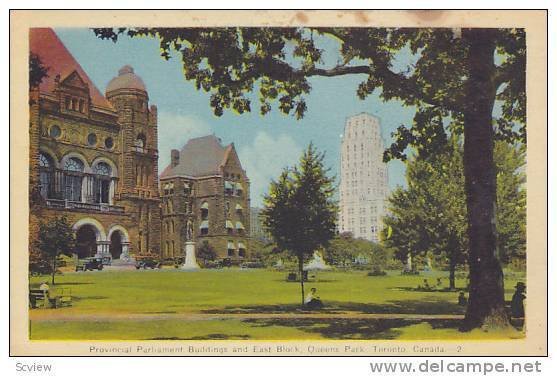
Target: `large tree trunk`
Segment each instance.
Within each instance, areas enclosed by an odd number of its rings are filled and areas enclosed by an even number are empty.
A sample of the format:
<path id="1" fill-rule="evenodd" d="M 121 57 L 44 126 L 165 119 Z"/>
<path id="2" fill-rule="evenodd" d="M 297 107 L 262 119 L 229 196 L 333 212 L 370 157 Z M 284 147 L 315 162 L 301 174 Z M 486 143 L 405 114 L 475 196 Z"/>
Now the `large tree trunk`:
<path id="1" fill-rule="evenodd" d="M 304 298 L 305 296 L 304 289 L 303 260 L 303 255 L 299 255 L 298 258 L 298 263 L 300 276 L 301 290 L 301 302 L 302 308 L 304 305 Z"/>
<path id="2" fill-rule="evenodd" d="M 449 288 L 450 290 L 454 290 L 456 289 L 455 282 L 455 275 L 456 263 L 453 259 L 452 261 L 451 259 L 449 269 L 450 267 L 449 274 Z"/>
<path id="3" fill-rule="evenodd" d="M 496 252 L 495 208 L 496 202 L 496 179 L 493 155 L 494 147 L 494 132 L 492 124 L 492 114 L 496 90 L 493 81 L 494 73 L 495 29 L 464 29 L 463 36 L 469 43 L 468 59 L 469 65 L 469 74 L 466 91 L 466 105 L 464 111 L 464 165 L 468 218 L 470 282 L 469 302 L 465 319 L 465 330 L 481 326 L 490 327 L 499 327 L 509 325 L 504 305 L 503 273 Z"/>

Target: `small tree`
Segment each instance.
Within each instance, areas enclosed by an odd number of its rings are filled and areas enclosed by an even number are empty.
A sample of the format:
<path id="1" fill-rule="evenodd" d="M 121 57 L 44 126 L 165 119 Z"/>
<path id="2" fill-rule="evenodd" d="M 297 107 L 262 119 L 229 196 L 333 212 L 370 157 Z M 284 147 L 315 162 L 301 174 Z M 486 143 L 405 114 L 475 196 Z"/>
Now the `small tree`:
<path id="1" fill-rule="evenodd" d="M 217 258 L 217 254 L 213 247 L 207 242 L 205 240 L 200 248 L 198 248 L 196 257 L 201 260 L 202 260 L 203 264 L 205 264 L 209 261 L 213 261 Z"/>
<path id="2" fill-rule="evenodd" d="M 292 253 L 297 259 L 300 276 L 301 294 L 301 303 L 304 304 L 304 296 L 303 265 L 319 247 L 326 246 L 335 233 L 337 205 L 333 198 L 334 190 L 333 179 L 327 176 L 328 171 L 323 164 L 324 154 L 317 152 L 314 146 L 310 144 L 301 157 L 299 165 L 291 169 L 287 168 L 283 171 L 278 180 L 271 182 L 269 193 L 264 199 L 265 207 L 262 212 L 264 224 L 280 249 Z"/>
<path id="3" fill-rule="evenodd" d="M 41 254 L 44 260 L 48 260 L 50 264 L 50 270 L 52 277 L 52 284 L 55 285 L 55 275 L 57 271 L 57 259 L 61 254 L 70 255 L 75 246 L 75 236 L 73 230 L 69 224 L 66 217 L 62 216 L 63 217 L 57 217 L 52 220 L 44 221 L 39 224 L 39 231 L 37 243 L 37 247 Z"/>

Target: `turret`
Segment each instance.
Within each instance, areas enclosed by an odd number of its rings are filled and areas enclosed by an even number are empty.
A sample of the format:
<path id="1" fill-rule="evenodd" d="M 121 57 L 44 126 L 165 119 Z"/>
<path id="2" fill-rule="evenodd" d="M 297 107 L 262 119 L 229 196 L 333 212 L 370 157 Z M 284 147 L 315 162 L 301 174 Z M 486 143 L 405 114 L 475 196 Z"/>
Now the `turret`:
<path id="1" fill-rule="evenodd" d="M 125 194 L 138 195 L 142 197 L 152 197 L 158 194 L 158 175 L 157 162 L 158 158 L 157 131 L 157 110 L 154 105 L 149 108 L 147 89 L 142 79 L 136 74 L 131 66 L 127 65 L 119 70 L 118 75 L 109 82 L 106 89 L 106 96 L 118 113 L 121 127 L 121 136 L 122 163 L 124 172 L 120 186 L 121 192 Z"/>

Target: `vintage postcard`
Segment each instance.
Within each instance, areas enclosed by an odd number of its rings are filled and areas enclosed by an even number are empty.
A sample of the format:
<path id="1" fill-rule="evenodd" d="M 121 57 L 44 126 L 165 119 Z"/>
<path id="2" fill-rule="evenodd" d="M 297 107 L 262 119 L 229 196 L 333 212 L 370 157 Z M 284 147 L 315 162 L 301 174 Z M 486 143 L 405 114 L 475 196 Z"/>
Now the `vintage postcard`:
<path id="1" fill-rule="evenodd" d="M 213 356 L 350 356 L 547 355 L 547 27 L 545 11 L 12 11 L 10 83 L 11 175 L 11 355 Z"/>

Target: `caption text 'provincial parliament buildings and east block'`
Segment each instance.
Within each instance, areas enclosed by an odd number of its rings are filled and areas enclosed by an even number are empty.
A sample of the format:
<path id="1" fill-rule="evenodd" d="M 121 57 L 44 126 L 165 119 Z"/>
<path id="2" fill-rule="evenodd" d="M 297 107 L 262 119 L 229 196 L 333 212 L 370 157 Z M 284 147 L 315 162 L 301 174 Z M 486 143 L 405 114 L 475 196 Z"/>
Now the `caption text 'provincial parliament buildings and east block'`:
<path id="1" fill-rule="evenodd" d="M 37 56 L 48 71 L 38 88 L 30 89 L 30 187 L 40 202 L 33 208 L 30 218 L 30 235 L 36 234 L 39 221 L 62 215 L 67 217 L 76 235 L 76 252 L 79 257 L 100 256 L 126 260 L 135 255 L 154 253 L 164 258 L 182 256 L 185 241 L 194 241 L 199 248 L 205 241 L 211 245 L 219 258 L 243 259 L 248 257 L 250 220 L 249 181 L 241 165 L 233 144 L 224 147 L 216 136 L 208 136 L 189 140 L 181 151 L 173 150 L 170 165 L 161 173 L 159 185 L 158 164 L 157 107 L 149 104 L 148 92 L 141 78 L 135 74 L 132 66 L 124 66 L 108 84 L 103 96 L 52 29 L 30 29 L 30 52 Z"/>

